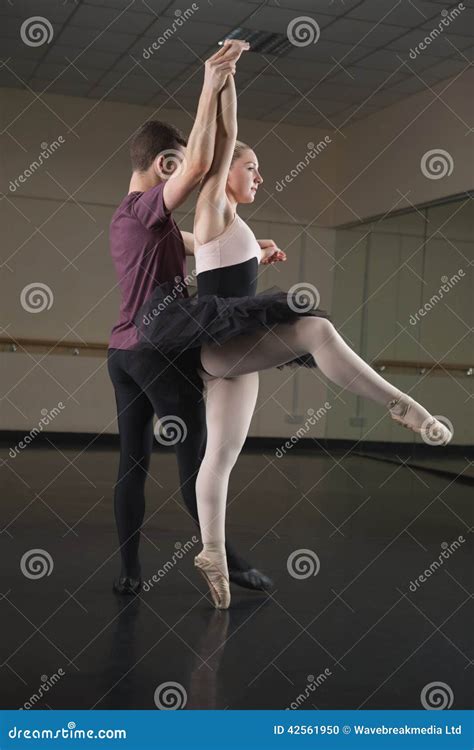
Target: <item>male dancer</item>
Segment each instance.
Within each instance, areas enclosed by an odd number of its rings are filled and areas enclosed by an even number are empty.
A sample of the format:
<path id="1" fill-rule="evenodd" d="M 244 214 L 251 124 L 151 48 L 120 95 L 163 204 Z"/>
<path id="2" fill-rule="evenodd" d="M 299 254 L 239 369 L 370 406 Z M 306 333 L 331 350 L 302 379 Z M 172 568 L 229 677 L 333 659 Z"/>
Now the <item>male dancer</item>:
<path id="1" fill-rule="evenodd" d="M 193 234 L 179 231 L 171 213 L 184 203 L 210 168 L 214 153 L 218 96 L 228 74 L 235 74 L 235 64 L 242 51 L 238 46 L 225 44 L 220 50 L 206 61 L 203 87 L 194 124 L 187 144 L 179 130 L 165 123 L 151 120 L 142 126 L 131 143 L 131 155 L 133 172 L 128 193 L 114 213 L 110 227 L 110 245 L 122 295 L 119 318 L 111 333 L 108 352 L 108 370 L 115 390 L 120 440 L 120 463 L 114 494 L 114 508 L 122 561 L 120 576 L 114 581 L 113 590 L 119 594 L 137 594 L 141 587 L 141 572 L 138 551 L 145 506 L 144 490 L 153 444 L 153 414 L 162 419 L 167 416 L 183 430 L 179 441 L 175 443 L 182 496 L 191 515 L 198 524 L 195 481 L 204 452 L 206 435 L 202 382 L 186 355 L 174 361 L 157 350 L 134 351 L 139 336 L 132 320 L 157 283 L 176 283 L 185 278 L 185 254 L 193 254 Z M 242 558 L 227 544 L 226 551 L 231 582 L 257 590 L 271 590 L 273 581 Z M 268 259 L 273 252 L 268 241 L 263 241 Z M 181 167 L 172 179 L 168 179 L 177 166 Z"/>

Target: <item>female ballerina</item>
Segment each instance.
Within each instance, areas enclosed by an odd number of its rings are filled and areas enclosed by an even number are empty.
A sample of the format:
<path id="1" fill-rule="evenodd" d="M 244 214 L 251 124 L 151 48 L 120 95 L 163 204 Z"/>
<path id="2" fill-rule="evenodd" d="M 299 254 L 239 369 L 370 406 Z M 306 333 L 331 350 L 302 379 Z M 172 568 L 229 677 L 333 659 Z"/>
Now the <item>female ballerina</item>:
<path id="1" fill-rule="evenodd" d="M 347 345 L 322 309 L 300 310 L 297 296 L 274 287 L 256 294 L 258 266 L 268 255 L 258 244 L 254 234 L 237 213 L 237 205 L 252 203 L 262 179 L 255 153 L 249 146 L 237 140 L 237 110 L 234 78 L 230 74 L 220 94 L 213 163 L 201 185 L 195 213 L 194 232 L 197 285 L 197 294 L 187 298 L 176 296 L 168 285 L 159 285 L 136 319 L 141 335 L 141 346 L 162 349 L 172 356 L 188 348 L 194 349 L 198 368 L 206 386 L 207 445 L 196 483 L 196 493 L 203 548 L 193 561 L 206 580 L 215 608 L 226 609 L 230 603 L 229 577 L 225 552 L 225 515 L 229 477 L 246 439 L 258 392 L 258 372 L 268 368 L 300 365 L 319 368 L 330 380 L 356 394 L 373 400 L 385 407 L 396 422 L 418 433 L 437 434 L 437 445 L 446 445 L 452 437 L 450 430 L 413 399 L 382 378 Z M 275 251 L 274 261 L 284 258 Z"/>

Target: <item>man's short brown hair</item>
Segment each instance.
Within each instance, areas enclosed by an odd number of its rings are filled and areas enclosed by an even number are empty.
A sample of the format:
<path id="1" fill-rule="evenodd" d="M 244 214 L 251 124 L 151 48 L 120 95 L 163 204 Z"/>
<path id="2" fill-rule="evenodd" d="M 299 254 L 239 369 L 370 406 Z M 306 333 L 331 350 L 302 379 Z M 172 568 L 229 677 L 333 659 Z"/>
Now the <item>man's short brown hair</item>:
<path id="1" fill-rule="evenodd" d="M 172 125 L 158 120 L 152 120 L 143 124 L 135 134 L 131 142 L 130 149 L 130 153 L 133 171 L 137 171 L 144 172 L 150 167 L 157 155 L 162 152 L 175 149 L 179 146 L 187 146 L 187 141 L 181 131 Z"/>

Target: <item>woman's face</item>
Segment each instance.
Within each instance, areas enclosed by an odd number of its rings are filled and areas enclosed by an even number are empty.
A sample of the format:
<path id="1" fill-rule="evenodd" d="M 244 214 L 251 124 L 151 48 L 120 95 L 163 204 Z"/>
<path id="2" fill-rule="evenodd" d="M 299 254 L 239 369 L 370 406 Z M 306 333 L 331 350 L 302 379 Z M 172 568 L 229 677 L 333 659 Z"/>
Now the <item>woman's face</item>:
<path id="1" fill-rule="evenodd" d="M 258 161 L 255 152 L 251 149 L 245 149 L 239 157 L 233 163 L 229 171 L 226 188 L 227 193 L 238 203 L 248 204 L 253 202 L 258 187 L 263 181 L 258 168 Z"/>

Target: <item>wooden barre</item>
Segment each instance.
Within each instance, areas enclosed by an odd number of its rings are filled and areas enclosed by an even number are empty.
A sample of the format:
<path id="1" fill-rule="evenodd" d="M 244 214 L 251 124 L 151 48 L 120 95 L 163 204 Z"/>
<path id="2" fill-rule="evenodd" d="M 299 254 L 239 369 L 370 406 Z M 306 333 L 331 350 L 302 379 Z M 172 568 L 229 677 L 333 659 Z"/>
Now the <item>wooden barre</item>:
<path id="1" fill-rule="evenodd" d="M 16 338 L 2 336 L 0 340 L 0 351 L 11 352 L 9 353 L 28 351 L 58 355 L 71 355 L 102 356 L 107 353 L 108 345 L 104 343 L 92 342 L 92 343 L 65 341 L 57 341 L 45 339 Z M 447 371 L 451 371 L 470 376 L 474 374 L 474 365 L 470 364 L 449 362 L 439 362 L 380 359 L 372 361 L 371 366 L 381 372 L 391 369 L 398 370 L 415 370 L 422 374 L 428 373 L 433 374 L 442 374 Z"/>

